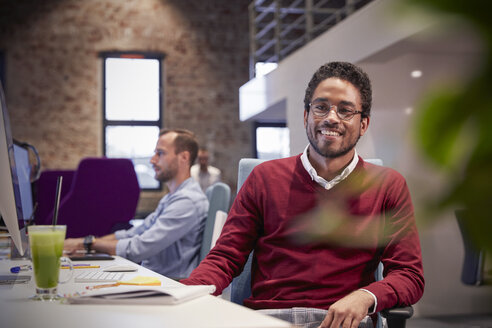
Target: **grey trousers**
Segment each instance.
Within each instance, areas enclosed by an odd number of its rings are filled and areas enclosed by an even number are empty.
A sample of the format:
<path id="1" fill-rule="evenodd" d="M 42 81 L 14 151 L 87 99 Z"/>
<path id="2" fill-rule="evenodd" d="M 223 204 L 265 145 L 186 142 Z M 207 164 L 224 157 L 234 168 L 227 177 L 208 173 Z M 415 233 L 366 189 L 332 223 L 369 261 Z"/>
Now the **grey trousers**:
<path id="1" fill-rule="evenodd" d="M 269 315 L 285 321 L 291 322 L 295 328 L 317 328 L 322 322 L 327 314 L 327 310 L 313 308 L 295 307 L 294 308 L 282 309 L 271 309 L 257 310 L 257 311 L 267 315 Z M 373 328 L 373 324 L 371 318 L 367 316 L 359 323 L 359 328 Z"/>

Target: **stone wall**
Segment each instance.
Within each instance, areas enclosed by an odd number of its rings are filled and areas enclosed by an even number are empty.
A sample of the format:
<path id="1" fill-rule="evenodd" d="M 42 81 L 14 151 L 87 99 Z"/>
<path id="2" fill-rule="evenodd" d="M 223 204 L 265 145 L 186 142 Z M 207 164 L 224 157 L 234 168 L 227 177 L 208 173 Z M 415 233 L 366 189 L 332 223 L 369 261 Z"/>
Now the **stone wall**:
<path id="1" fill-rule="evenodd" d="M 214 165 L 222 169 L 225 181 L 235 190 L 238 160 L 242 157 L 251 156 L 251 125 L 238 120 L 238 88 L 248 80 L 248 0 L 83 0 L 19 0 L 0 2 L 0 49 L 6 58 L 6 95 L 10 113 L 14 138 L 33 144 L 40 153 L 43 169 L 74 169 L 82 157 L 102 155 L 102 61 L 98 53 L 105 51 L 140 51 L 159 52 L 165 55 L 163 63 L 163 127 L 181 127 L 194 131 L 211 152 Z M 142 193 L 139 211 L 152 210 L 162 193 Z"/>

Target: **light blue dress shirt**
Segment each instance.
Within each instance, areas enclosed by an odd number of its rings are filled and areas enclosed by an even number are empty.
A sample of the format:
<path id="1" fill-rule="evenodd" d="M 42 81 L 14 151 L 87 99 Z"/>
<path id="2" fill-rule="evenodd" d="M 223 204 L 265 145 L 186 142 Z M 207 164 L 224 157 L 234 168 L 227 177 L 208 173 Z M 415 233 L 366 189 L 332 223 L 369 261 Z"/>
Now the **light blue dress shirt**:
<path id="1" fill-rule="evenodd" d="M 116 247 L 116 255 L 121 256 L 152 270 L 168 277 L 187 277 L 198 264 L 200 249 L 209 203 L 198 183 L 191 178 L 187 178 L 173 193 L 166 194 L 160 201 L 155 211 L 146 217 L 141 225 L 125 230 L 116 231 L 115 235 L 118 240 Z"/>

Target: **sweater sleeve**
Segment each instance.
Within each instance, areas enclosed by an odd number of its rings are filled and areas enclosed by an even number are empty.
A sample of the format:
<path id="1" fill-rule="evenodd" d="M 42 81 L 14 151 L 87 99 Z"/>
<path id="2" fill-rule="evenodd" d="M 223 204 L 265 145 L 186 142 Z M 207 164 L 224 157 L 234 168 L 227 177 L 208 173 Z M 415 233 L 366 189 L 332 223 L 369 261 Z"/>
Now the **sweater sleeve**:
<path id="1" fill-rule="evenodd" d="M 376 295 L 378 301 L 376 311 L 397 306 L 407 306 L 416 303 L 422 296 L 425 284 L 423 274 L 421 250 L 419 238 L 414 216 L 414 211 L 409 191 L 404 178 L 395 172 L 397 176 L 391 183 L 386 196 L 384 212 L 385 216 L 385 223 L 384 232 L 386 244 L 383 250 L 381 260 L 384 266 L 383 280 L 372 283 L 364 288 Z"/>
<path id="2" fill-rule="evenodd" d="M 215 246 L 201 263 L 191 274 L 189 278 L 181 280 L 181 282 L 188 285 L 207 284 L 212 284 L 216 286 L 216 291 L 214 295 L 219 295 L 231 282 L 233 278 L 241 273 L 250 253 L 254 249 L 262 224 L 262 216 L 257 205 L 262 195 L 256 187 L 257 176 L 255 168 L 244 183 L 235 200 L 232 206 L 220 236 Z"/>

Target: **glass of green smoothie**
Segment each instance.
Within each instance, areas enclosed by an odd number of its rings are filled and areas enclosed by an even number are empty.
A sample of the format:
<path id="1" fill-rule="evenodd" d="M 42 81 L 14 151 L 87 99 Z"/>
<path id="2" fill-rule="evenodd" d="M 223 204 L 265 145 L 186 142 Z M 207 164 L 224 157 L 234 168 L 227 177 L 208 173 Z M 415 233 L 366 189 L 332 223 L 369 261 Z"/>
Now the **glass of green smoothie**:
<path id="1" fill-rule="evenodd" d="M 36 294 L 32 299 L 39 300 L 56 300 L 61 298 L 57 292 L 58 283 L 64 283 L 71 279 L 73 267 L 71 262 L 68 258 L 62 257 L 66 229 L 66 225 L 34 225 L 28 227 L 28 233 L 33 267 L 36 285 Z M 67 280 L 63 281 L 59 281 L 59 275 L 62 261 L 67 262 L 70 268 L 70 274 Z"/>

